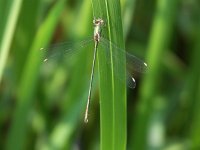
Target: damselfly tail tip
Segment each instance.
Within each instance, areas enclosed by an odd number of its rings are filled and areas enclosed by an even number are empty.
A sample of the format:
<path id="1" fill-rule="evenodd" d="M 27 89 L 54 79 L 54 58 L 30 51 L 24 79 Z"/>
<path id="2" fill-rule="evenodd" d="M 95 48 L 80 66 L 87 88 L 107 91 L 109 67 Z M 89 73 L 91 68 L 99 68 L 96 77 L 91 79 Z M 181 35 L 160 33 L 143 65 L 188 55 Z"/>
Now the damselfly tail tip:
<path id="1" fill-rule="evenodd" d="M 85 113 L 84 122 L 87 123 L 88 123 L 88 112 L 86 111 Z"/>
<path id="2" fill-rule="evenodd" d="M 84 121 L 86 123 L 88 123 L 88 107 L 87 107 L 85 112 Z"/>
<path id="3" fill-rule="evenodd" d="M 88 118 L 85 118 L 84 121 L 86 123 L 88 123 Z"/>

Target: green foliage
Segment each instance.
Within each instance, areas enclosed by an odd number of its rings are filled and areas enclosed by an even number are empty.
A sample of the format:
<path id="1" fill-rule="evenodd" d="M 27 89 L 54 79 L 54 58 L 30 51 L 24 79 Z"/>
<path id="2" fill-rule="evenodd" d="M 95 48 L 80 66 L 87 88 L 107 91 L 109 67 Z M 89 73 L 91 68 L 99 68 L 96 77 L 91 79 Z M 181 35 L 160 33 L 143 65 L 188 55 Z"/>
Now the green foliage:
<path id="1" fill-rule="evenodd" d="M 9 52 L 9 51 L 11 44 L 12 39 L 16 25 L 16 24 L 22 1 L 23 0 L 15 0 L 17 1 L 10 2 L 10 5 L 8 15 L 4 15 L 8 17 L 7 21 L 6 19 L 2 20 L 1 26 L 0 27 L 3 27 L 4 31 L 2 31 L 2 35 L 0 37 L 3 39 L 0 39 L 0 72 L 0 80 L 1 82 L 3 72 L 5 67 L 6 62 Z M 4 14 L 3 12 L 2 10 L 2 14 Z M 6 23 L 2 22 L 5 21 Z M 6 9 L 5 11 L 7 11 Z M 6 12 L 5 14 L 7 14 Z M 5 28 L 4 26 L 5 24 Z M 3 19 L 3 16 L 2 17 Z"/>
<path id="2" fill-rule="evenodd" d="M 149 127 L 151 120 L 151 116 L 153 116 L 154 111 L 151 110 L 155 109 L 153 107 L 157 89 L 158 85 L 155 83 L 159 84 L 161 63 L 162 57 L 167 49 L 172 30 L 173 25 L 176 14 L 177 5 L 177 1 L 175 0 L 161 0 L 157 2 L 157 8 L 155 13 L 155 17 L 153 23 L 150 38 L 147 56 L 147 63 L 150 69 L 148 71 L 148 75 L 145 76 L 143 84 L 141 88 L 140 95 L 141 93 L 140 100 L 140 101 L 137 107 L 137 116 L 136 114 L 137 121 L 134 130 L 137 133 L 134 135 L 133 148 L 136 149 L 146 149 L 147 145 L 144 144 L 149 131 Z M 140 135 L 139 137 L 137 136 Z"/>
<path id="3" fill-rule="evenodd" d="M 65 1 L 61 0 L 53 9 L 50 14 L 46 21 L 42 24 L 36 35 L 35 39 L 31 46 L 29 55 L 28 56 L 26 64 L 23 71 L 21 79 L 17 97 L 18 99 L 15 111 L 14 110 L 14 115 L 12 125 L 8 135 L 7 147 L 5 148 L 10 149 L 14 149 L 18 150 L 22 149 L 25 141 L 25 138 L 28 124 L 27 123 L 30 109 L 32 105 L 33 97 L 34 92 L 39 70 L 39 66 L 41 62 L 42 58 L 41 52 L 39 51 L 42 46 L 43 43 L 47 43 L 49 39 L 56 24 L 56 21 L 63 7 L 64 2 Z M 16 141 L 16 135 L 19 135 L 17 139 Z"/>
<path id="4" fill-rule="evenodd" d="M 200 32 L 199 28 L 200 22 L 200 8 L 199 1 L 167 0 L 148 1 L 144 0 L 87 0 L 83 1 L 73 0 L 35 0 L 31 1 L 13 0 L 0 0 L 0 124 L 0 149 L 16 150 L 29 149 L 66 149 L 71 150 L 75 149 L 98 150 L 124 150 L 129 149 L 144 150 L 148 149 L 165 150 L 199 149 L 200 117 L 200 81 L 199 59 L 200 53 Z M 93 42 L 89 45 L 79 49 L 70 56 L 64 53 L 59 57 L 52 55 L 52 59 L 44 63 L 45 50 L 40 48 L 63 41 L 75 43 L 90 36 L 92 41 L 93 29 L 92 18 L 102 18 L 106 22 L 101 35 L 122 49 L 132 49 L 131 53 L 146 61 L 149 67 L 145 74 L 134 72 L 137 85 L 134 90 L 126 88 L 125 55 L 118 55 L 119 51 L 110 46 L 107 51 L 99 46 L 98 51 L 94 82 L 88 123 L 84 124 L 84 113 L 86 105 L 94 46 Z M 113 55 L 118 56 L 118 60 L 114 59 Z M 61 54 L 55 51 L 55 55 Z"/>
<path id="5" fill-rule="evenodd" d="M 117 53 L 117 51 L 110 46 L 110 57 L 108 61 L 108 60 L 105 50 L 99 48 L 98 55 L 99 77 L 100 99 L 100 116 L 101 144 L 100 146 L 102 150 L 118 150 L 126 149 L 126 128 L 127 124 L 126 115 L 126 99 L 125 76 L 125 56 L 119 56 L 119 59 L 123 62 L 124 60 L 124 64 L 120 68 L 116 68 L 119 66 L 117 61 L 112 58 L 113 53 Z M 122 26 L 121 14 L 120 1 L 111 1 L 113 0 L 103 1 L 94 0 L 92 1 L 94 17 L 97 18 L 102 18 L 107 22 L 106 29 L 108 30 L 103 32 L 104 37 L 108 39 L 113 43 L 118 43 L 118 46 L 123 48 L 124 44 Z M 122 82 L 116 79 L 116 74 L 122 74 Z M 109 61 L 110 65 L 106 62 Z"/>

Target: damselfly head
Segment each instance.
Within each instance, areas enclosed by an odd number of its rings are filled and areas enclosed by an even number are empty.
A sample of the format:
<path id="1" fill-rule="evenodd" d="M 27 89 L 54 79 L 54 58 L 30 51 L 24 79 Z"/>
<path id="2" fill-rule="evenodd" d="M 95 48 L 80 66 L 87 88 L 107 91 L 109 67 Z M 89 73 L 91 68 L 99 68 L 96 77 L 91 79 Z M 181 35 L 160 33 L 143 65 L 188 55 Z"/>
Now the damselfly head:
<path id="1" fill-rule="evenodd" d="M 96 19 L 95 20 L 94 18 L 93 23 L 95 26 L 102 25 L 104 24 L 104 20 L 100 18 Z"/>

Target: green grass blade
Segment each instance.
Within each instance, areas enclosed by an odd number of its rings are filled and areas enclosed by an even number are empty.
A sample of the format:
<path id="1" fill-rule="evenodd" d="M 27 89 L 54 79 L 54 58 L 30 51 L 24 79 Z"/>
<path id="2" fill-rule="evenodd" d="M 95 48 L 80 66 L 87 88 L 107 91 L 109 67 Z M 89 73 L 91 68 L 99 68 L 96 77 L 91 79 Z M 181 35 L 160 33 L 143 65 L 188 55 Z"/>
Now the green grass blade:
<path id="1" fill-rule="evenodd" d="M 0 83 L 2 78 L 3 73 L 6 63 L 9 52 L 9 51 L 11 44 L 15 29 L 18 18 L 19 13 L 20 11 L 21 5 L 23 1 L 21 0 L 16 0 L 12 2 L 11 5 L 8 17 L 7 22 L 5 25 L 5 29 L 2 38 L 3 38 L 0 44 Z"/>
<path id="2" fill-rule="evenodd" d="M 13 40 L 12 44 L 11 53 L 12 56 L 10 57 L 14 56 L 12 60 L 13 64 L 12 65 L 12 69 L 15 75 L 13 78 L 13 81 L 15 81 L 17 85 L 20 81 L 20 79 L 22 72 L 23 68 L 24 68 L 27 56 L 30 49 L 31 44 L 33 41 L 35 34 L 37 30 L 38 17 L 38 13 L 40 1 L 38 0 L 34 0 L 36 1 L 24 1 L 20 12 L 18 22 Z"/>
<path id="3" fill-rule="evenodd" d="M 12 5 L 12 0 L 6 0 L 8 1 L 2 0 L 0 0 L 0 16 L 1 20 L 0 25 L 0 42 L 1 44 L 2 40 L 3 33 L 5 29 L 5 25 L 7 22 L 8 17 L 9 13 L 8 15 L 11 5 L 12 7 L 11 3 Z"/>
<path id="4" fill-rule="evenodd" d="M 98 52 L 99 77 L 100 87 L 100 105 L 101 139 L 100 146 L 102 150 L 121 150 L 126 149 L 126 103 L 125 68 L 125 56 L 119 56 L 119 59 L 124 60 L 124 64 L 121 68 L 117 68 L 117 62 L 113 61 L 112 56 L 109 61 L 111 65 L 106 64 L 107 59 L 106 55 L 103 50 L 99 49 Z M 94 17 L 97 18 L 101 17 L 106 20 L 106 25 L 107 31 L 103 31 L 103 36 L 108 39 L 119 47 L 124 48 L 122 25 L 121 13 L 120 2 L 115 0 L 103 1 L 93 0 L 92 3 L 93 7 Z M 124 75 L 122 81 L 125 82 L 121 82 L 115 78 L 115 73 L 122 74 Z M 110 49 L 110 54 L 118 52 L 114 49 Z"/>
<path id="5" fill-rule="evenodd" d="M 127 37 L 128 35 L 129 29 L 130 31 L 131 24 L 134 14 L 136 4 L 136 0 L 126 0 L 124 6 L 125 4 L 124 8 L 125 6 L 123 13 L 123 21 L 124 29 L 123 27 L 124 32 L 124 36 Z"/>
<path id="6" fill-rule="evenodd" d="M 19 87 L 18 98 L 16 109 L 14 112 L 14 116 L 11 128 L 9 132 L 6 148 L 6 149 L 10 150 L 13 149 L 17 150 L 21 150 L 24 144 L 25 140 L 28 122 L 27 121 L 33 98 L 33 95 L 39 71 L 39 67 L 42 60 L 42 55 L 40 49 L 42 47 L 46 45 L 50 39 L 51 36 L 56 25 L 58 18 L 60 15 L 64 7 L 65 1 L 66 0 L 61 0 L 56 3 L 56 4 L 52 9 L 48 17 L 44 22 L 39 29 L 37 34 L 32 45 L 30 53 L 28 57 L 26 65 L 22 75 L 21 82 Z M 18 135 L 18 137 L 15 136 Z"/>
<path id="7" fill-rule="evenodd" d="M 193 55 L 191 58 L 191 62 L 190 79 L 190 84 L 187 89 L 188 92 L 189 90 L 189 95 L 188 100 L 192 101 L 188 103 L 193 106 L 191 107 L 189 112 L 193 112 L 190 116 L 194 117 L 192 118 L 194 119 L 188 118 L 193 121 L 190 122 L 191 127 L 190 127 L 191 145 L 191 149 L 198 149 L 200 146 L 200 137 L 199 139 L 200 130 L 199 126 L 200 126 L 200 88 L 200 71 L 199 67 L 200 63 L 199 59 L 200 53 L 200 31 L 199 27 L 200 23 L 200 18 L 198 18 L 198 23 L 197 28 L 192 29 L 196 32 L 196 37 L 194 46 Z"/>
<path id="8" fill-rule="evenodd" d="M 144 79 L 144 81 L 140 90 L 140 96 L 141 98 L 139 103 L 137 107 L 136 121 L 134 129 L 133 141 L 131 142 L 132 146 L 131 144 L 132 149 L 140 150 L 141 149 L 148 149 L 147 147 L 148 129 L 150 118 L 153 108 L 154 101 L 153 96 L 154 98 L 159 90 L 160 89 L 157 89 L 160 77 L 159 78 L 160 73 L 160 69 L 163 56 L 164 56 L 164 52 L 167 48 L 169 43 L 170 35 L 171 34 L 177 7 L 177 1 L 179 0 L 158 0 L 157 3 L 157 7 L 151 33 L 148 50 L 147 59 L 148 68 L 149 68 L 148 72 Z"/>

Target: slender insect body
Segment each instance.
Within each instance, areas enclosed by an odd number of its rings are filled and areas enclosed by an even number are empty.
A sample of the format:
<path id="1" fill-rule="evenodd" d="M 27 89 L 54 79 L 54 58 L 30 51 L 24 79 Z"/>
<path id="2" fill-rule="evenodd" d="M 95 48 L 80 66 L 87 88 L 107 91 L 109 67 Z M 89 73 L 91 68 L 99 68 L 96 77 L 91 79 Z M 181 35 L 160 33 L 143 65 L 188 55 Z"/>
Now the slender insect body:
<path id="1" fill-rule="evenodd" d="M 129 60 L 126 62 L 131 62 L 131 69 L 141 72 L 145 72 L 143 71 L 146 70 L 147 66 L 147 64 L 142 61 L 134 56 L 135 55 L 131 55 L 125 52 L 125 50 L 119 48 L 108 40 L 103 38 L 101 40 L 101 36 L 102 28 L 103 27 L 105 23 L 103 19 L 99 18 L 93 20 L 94 30 L 93 41 L 94 39 L 94 48 L 93 61 L 91 71 L 89 87 L 88 92 L 88 96 L 86 108 L 85 113 L 84 122 L 87 123 L 88 121 L 88 113 L 90 104 L 92 89 L 93 84 L 94 72 L 95 65 L 97 53 L 99 42 L 101 42 L 101 47 L 102 45 L 104 49 L 108 49 L 111 47 L 119 51 L 119 54 L 126 54 L 126 60 Z M 129 87 L 134 88 L 135 88 L 135 80 L 132 76 L 131 78 L 133 80 L 131 80 L 133 84 L 130 84 Z M 68 48 L 64 49 L 64 52 L 67 52 L 70 56 L 71 48 L 67 47 Z M 82 44 L 83 44 L 82 47 L 86 46 L 85 45 L 85 41 L 77 44 L 75 47 L 76 48 Z M 114 55 L 113 54 L 113 59 L 118 59 L 118 57 Z M 86 43 L 90 43 L 92 40 L 93 39 L 89 39 Z M 65 48 L 65 45 L 61 44 L 61 48 Z M 46 58 L 45 57 L 44 62 L 48 61 L 48 58 Z M 118 65 L 120 64 L 120 60 L 116 60 L 119 62 Z M 41 50 L 44 50 L 42 47 Z M 119 65 L 118 67 L 120 67 Z M 124 62 L 123 63 L 124 65 Z"/>
<path id="2" fill-rule="evenodd" d="M 93 20 L 94 28 L 94 40 L 95 42 L 99 42 L 100 41 L 101 33 L 101 29 L 103 24 L 104 26 L 104 22 L 100 17 L 99 19 L 95 19 Z"/>
<path id="3" fill-rule="evenodd" d="M 95 19 L 93 20 L 94 28 L 94 38 L 93 36 L 95 44 L 94 51 L 94 55 L 93 59 L 92 70 L 90 80 L 89 90 L 88 94 L 88 98 L 85 112 L 84 122 L 87 123 L 88 121 L 88 111 L 90 103 L 91 96 L 92 86 L 94 74 L 94 70 L 96 59 L 97 49 L 99 41 L 100 43 L 101 33 L 101 28 L 104 23 L 104 21 L 103 20 L 99 18 L 100 19 Z"/>

